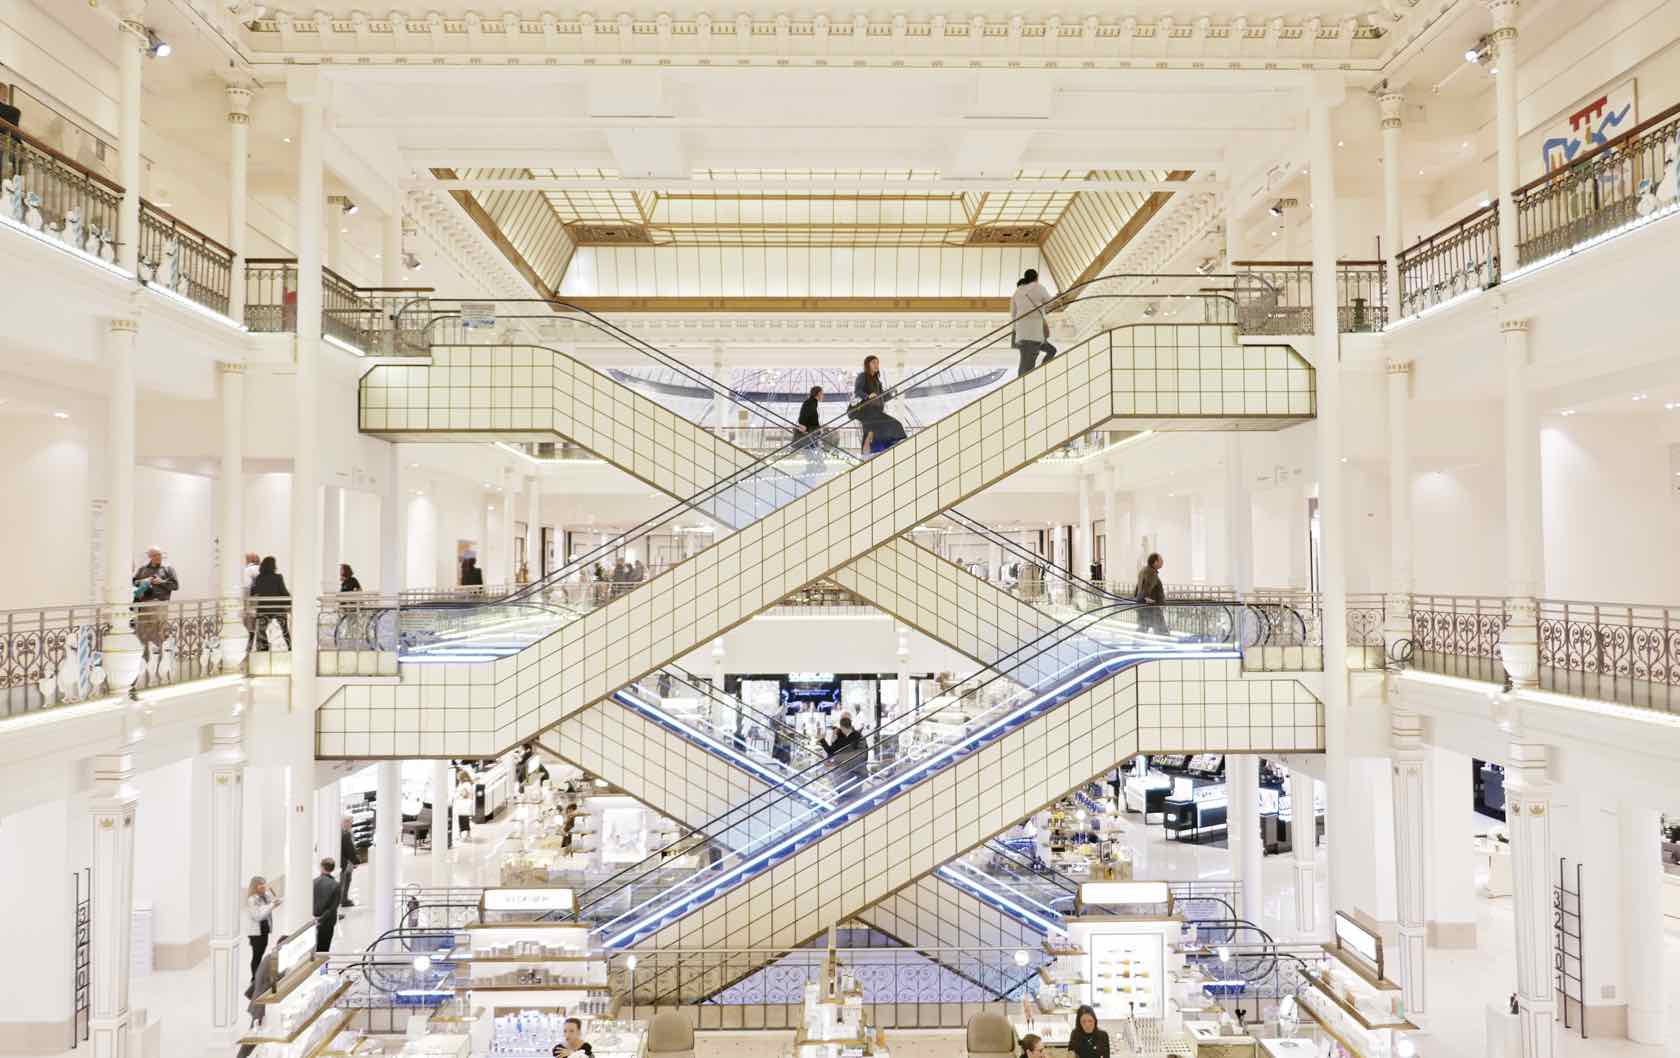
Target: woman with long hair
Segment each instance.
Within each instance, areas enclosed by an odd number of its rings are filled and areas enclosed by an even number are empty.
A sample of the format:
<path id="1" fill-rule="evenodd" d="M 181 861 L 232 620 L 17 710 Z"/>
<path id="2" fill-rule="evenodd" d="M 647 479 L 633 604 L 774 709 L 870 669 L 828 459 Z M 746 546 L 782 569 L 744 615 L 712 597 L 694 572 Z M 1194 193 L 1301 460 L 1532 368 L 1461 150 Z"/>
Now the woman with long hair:
<path id="1" fill-rule="evenodd" d="M 259 571 L 250 588 L 250 595 L 256 599 L 256 619 L 257 623 L 256 646 L 257 651 L 270 651 L 270 644 L 267 629 L 270 621 L 278 622 L 288 650 L 292 649 L 289 626 L 290 609 L 290 594 L 282 575 L 278 573 L 276 560 L 272 555 L 261 559 Z"/>
<path id="2" fill-rule="evenodd" d="M 1074 1027 L 1071 1031 L 1067 1048 L 1071 1058 L 1111 1058 L 1111 1048 L 1108 1034 L 1099 1028 L 1094 1008 L 1087 1004 L 1077 1009 Z"/>
<path id="3" fill-rule="evenodd" d="M 263 877 L 254 875 L 248 884 L 245 900 L 244 915 L 251 952 L 251 974 L 254 983 L 257 970 L 266 951 L 272 931 L 272 913 L 282 901 L 274 896 Z"/>
<path id="4" fill-rule="evenodd" d="M 879 358 L 871 354 L 865 360 L 854 386 L 853 403 L 849 409 L 853 418 L 858 421 L 864 432 L 864 450 L 866 454 L 878 454 L 905 439 L 906 433 L 901 422 L 884 411 L 887 398 L 880 373 Z"/>

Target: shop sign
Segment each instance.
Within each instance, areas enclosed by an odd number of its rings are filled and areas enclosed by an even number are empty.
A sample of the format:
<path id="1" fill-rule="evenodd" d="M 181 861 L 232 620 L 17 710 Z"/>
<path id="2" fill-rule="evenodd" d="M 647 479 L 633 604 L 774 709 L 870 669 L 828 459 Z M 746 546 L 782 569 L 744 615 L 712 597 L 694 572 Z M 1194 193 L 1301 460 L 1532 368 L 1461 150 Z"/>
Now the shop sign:
<path id="1" fill-rule="evenodd" d="M 1382 973 L 1382 959 L 1380 938 L 1339 910 L 1335 915 L 1335 932 L 1338 948 L 1350 951 L 1369 964 L 1380 977 Z"/>
<path id="2" fill-rule="evenodd" d="M 469 330 L 494 329 L 497 323 L 496 306 L 490 302 L 462 302 L 460 308 L 460 317 L 463 328 Z"/>
<path id="3" fill-rule="evenodd" d="M 568 888 L 533 888 L 529 889 L 486 889 L 483 895 L 482 909 L 487 912 L 534 911 L 572 911 L 575 906 L 574 890 Z"/>
<path id="4" fill-rule="evenodd" d="M 1082 906 L 1163 905 L 1169 902 L 1170 892 L 1167 883 L 1144 881 L 1100 881 L 1081 883 L 1079 900 Z"/>

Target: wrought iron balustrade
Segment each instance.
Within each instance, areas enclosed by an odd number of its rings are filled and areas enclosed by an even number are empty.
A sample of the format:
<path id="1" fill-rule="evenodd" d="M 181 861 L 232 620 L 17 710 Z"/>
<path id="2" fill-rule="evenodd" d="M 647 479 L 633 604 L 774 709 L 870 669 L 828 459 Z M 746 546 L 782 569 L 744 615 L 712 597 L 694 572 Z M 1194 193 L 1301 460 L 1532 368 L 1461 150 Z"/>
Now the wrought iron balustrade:
<path id="1" fill-rule="evenodd" d="M 1271 335 L 1310 334 L 1314 330 L 1312 266 L 1311 261 L 1236 261 L 1231 264 L 1236 274 L 1234 288 L 1242 333 Z M 1338 331 L 1345 333 L 1380 332 L 1389 319 L 1385 261 L 1338 261 L 1336 271 Z"/>
<path id="2" fill-rule="evenodd" d="M 1680 708 L 1680 607 L 1538 599 L 1539 683 L 1546 690 L 1673 712 Z"/>
<path id="3" fill-rule="evenodd" d="M 1414 315 L 1466 292 L 1496 286 L 1501 276 L 1501 263 L 1498 258 L 1498 212 L 1496 203 L 1490 203 L 1457 222 L 1401 251 L 1398 260 L 1400 291 L 1398 315 L 1402 317 Z"/>
<path id="4" fill-rule="evenodd" d="M 59 239 L 66 244 L 108 261 L 115 261 L 118 241 L 117 214 L 123 188 L 11 125 L 0 120 L 0 215 Z"/>
<path id="5" fill-rule="evenodd" d="M 225 316 L 230 308 L 230 288 L 234 252 L 149 202 L 141 200 L 139 262 L 141 278 L 168 289 Z"/>
<path id="6" fill-rule="evenodd" d="M 1413 667 L 1426 671 L 1492 682 L 1504 682 L 1504 671 L 1499 652 L 1499 640 L 1509 620 L 1507 599 L 1495 596 L 1412 594 L 1412 613 Z"/>
<path id="7" fill-rule="evenodd" d="M 430 352 L 425 327 L 428 314 L 421 309 L 431 294 L 431 288 L 359 287 L 330 270 L 323 268 L 322 336 L 336 339 L 371 356 L 423 355 Z M 267 258 L 247 260 L 245 324 L 254 333 L 295 333 L 297 325 L 297 263 L 295 259 Z"/>
<path id="8" fill-rule="evenodd" d="M 1680 153 L 1675 136 L 1680 129 L 1680 108 L 1677 104 L 1559 168 L 1517 189 L 1514 196 L 1518 225 L 1518 265 L 1524 267 L 1574 249 L 1616 231 L 1640 219 L 1669 211 L 1680 201 Z"/>
<path id="9" fill-rule="evenodd" d="M 249 639 L 248 629 L 225 629 L 226 600 L 212 598 L 118 605 L 59 606 L 0 611 L 0 715 L 10 716 L 98 699 L 111 693 L 103 662 L 107 640 L 114 630 L 126 628 L 140 638 L 143 665 L 133 689 L 143 691 L 224 674 L 221 640 L 225 631 Z"/>

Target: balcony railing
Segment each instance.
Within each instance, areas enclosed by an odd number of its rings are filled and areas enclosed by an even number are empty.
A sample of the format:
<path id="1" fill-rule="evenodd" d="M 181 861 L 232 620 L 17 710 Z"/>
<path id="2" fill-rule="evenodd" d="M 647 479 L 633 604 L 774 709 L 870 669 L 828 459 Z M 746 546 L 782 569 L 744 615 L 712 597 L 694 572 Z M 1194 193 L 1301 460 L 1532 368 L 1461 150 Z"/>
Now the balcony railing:
<path id="1" fill-rule="evenodd" d="M 140 214 L 139 268 L 143 279 L 166 288 L 222 315 L 229 312 L 234 252 L 149 202 L 142 200 Z"/>
<path id="2" fill-rule="evenodd" d="M 104 652 L 108 636 L 116 629 L 131 629 L 141 642 L 144 660 L 133 689 L 141 691 L 224 675 L 221 639 L 228 632 L 248 642 L 256 636 L 254 616 L 244 628 L 226 629 L 224 599 L 173 599 L 167 602 L 117 606 L 93 604 L 0 611 L 0 716 L 10 716 L 102 698 L 112 693 L 105 669 Z"/>
<path id="3" fill-rule="evenodd" d="M 429 314 L 423 311 L 403 311 L 427 300 L 432 288 L 359 287 L 328 269 L 323 269 L 322 333 L 372 356 L 422 355 L 430 351 L 424 327 Z M 264 258 L 247 260 L 245 326 L 254 333 L 295 333 L 297 325 L 297 263 L 295 259 Z"/>
<path id="4" fill-rule="evenodd" d="M 1498 647 L 1500 637 L 1509 619 L 1505 598 L 1496 596 L 1470 596 L 1414 594 L 1412 598 L 1412 667 L 1431 672 L 1477 680 L 1503 683 L 1505 677 Z"/>
<path id="5" fill-rule="evenodd" d="M 1539 682 L 1546 690 L 1672 712 L 1680 708 L 1680 608 L 1544 599 L 1538 600 Z"/>
<path id="6" fill-rule="evenodd" d="M 1521 267 L 1573 250 L 1650 215 L 1670 209 L 1679 199 L 1675 169 L 1677 154 L 1675 136 L 1680 127 L 1680 107 L 1674 106 L 1554 171 L 1519 188 L 1514 194 L 1518 224 L 1518 260 Z"/>
<path id="7" fill-rule="evenodd" d="M 1496 204 L 1491 204 L 1400 252 L 1398 262 L 1400 289 L 1399 316 L 1414 315 L 1464 293 L 1497 285 L 1500 277 L 1500 263 L 1498 259 L 1498 216 Z"/>
<path id="8" fill-rule="evenodd" d="M 1235 261 L 1231 264 L 1238 277 L 1234 287 L 1242 332 L 1265 335 L 1310 334 L 1313 330 L 1312 266 L 1310 261 Z M 1339 261 L 1336 269 L 1338 330 L 1343 333 L 1379 332 L 1388 321 L 1385 261 Z"/>
<path id="9" fill-rule="evenodd" d="M 9 124 L 0 121 L 0 215 L 57 237 L 60 241 L 110 262 L 116 259 L 118 205 L 124 189 Z"/>

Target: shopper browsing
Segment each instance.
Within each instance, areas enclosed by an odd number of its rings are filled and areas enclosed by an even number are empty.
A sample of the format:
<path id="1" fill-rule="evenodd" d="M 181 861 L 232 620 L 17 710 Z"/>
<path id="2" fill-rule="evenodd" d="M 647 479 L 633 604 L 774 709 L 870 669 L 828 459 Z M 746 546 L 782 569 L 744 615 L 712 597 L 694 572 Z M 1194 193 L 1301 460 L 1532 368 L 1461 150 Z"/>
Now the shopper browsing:
<path id="1" fill-rule="evenodd" d="M 1029 1033 L 1021 1038 L 1021 1058 L 1047 1058 L 1045 1047 L 1040 1036 L 1036 1034 Z"/>
<path id="2" fill-rule="evenodd" d="M 290 610 L 290 595 L 282 575 L 278 573 L 276 559 L 271 555 L 262 559 L 257 576 L 252 585 L 251 594 L 256 600 L 256 650 L 261 651 L 270 651 L 268 628 L 271 622 L 278 623 L 287 649 L 291 649 L 289 624 Z"/>
<path id="3" fill-rule="evenodd" d="M 1109 1035 L 1099 1028 L 1093 1006 L 1083 1005 L 1077 1009 L 1075 1025 L 1070 1035 L 1067 1048 L 1071 1058 L 1111 1058 Z"/>
<path id="4" fill-rule="evenodd" d="M 272 914 L 282 901 L 274 896 L 263 877 L 254 875 L 249 882 L 246 896 L 244 913 L 251 952 L 251 973 L 254 984 L 259 965 L 266 951 L 272 931 Z M 254 993 L 247 990 L 247 999 Z"/>
<path id="5" fill-rule="evenodd" d="M 321 874 L 314 879 L 312 912 L 316 920 L 316 952 L 330 952 L 334 932 L 339 916 L 341 888 L 339 881 L 333 876 L 337 866 L 333 858 L 327 857 L 320 862 Z"/>
<path id="6" fill-rule="evenodd" d="M 352 899 L 351 882 L 357 859 L 357 850 L 352 830 L 352 819 L 348 814 L 341 817 L 340 844 L 341 884 L 340 906 L 346 908 L 355 906 Z"/>
<path id="7" fill-rule="evenodd" d="M 567 1058 L 574 1055 L 582 1055 L 593 1058 L 593 1050 L 591 1045 L 583 1039 L 581 1030 L 582 1026 L 580 1019 L 568 1016 L 563 1025 L 564 1040 L 554 1046 L 551 1053 L 554 1058 Z"/>

